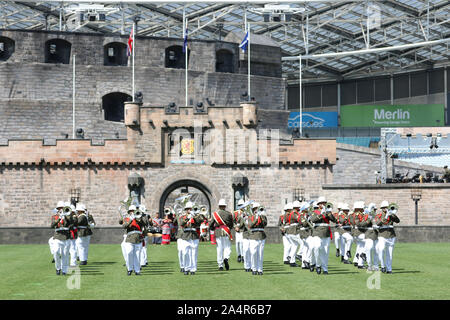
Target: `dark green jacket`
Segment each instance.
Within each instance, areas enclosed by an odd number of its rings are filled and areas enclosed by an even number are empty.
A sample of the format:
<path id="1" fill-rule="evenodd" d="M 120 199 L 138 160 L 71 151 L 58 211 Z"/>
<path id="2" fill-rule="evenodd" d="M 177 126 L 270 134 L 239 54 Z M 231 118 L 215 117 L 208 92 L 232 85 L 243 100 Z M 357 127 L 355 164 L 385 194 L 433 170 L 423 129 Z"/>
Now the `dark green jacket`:
<path id="1" fill-rule="evenodd" d="M 298 225 L 299 215 L 297 211 L 293 210 L 291 212 L 287 213 L 285 213 L 284 218 L 284 229 L 286 234 L 294 234 L 292 235 L 298 234 L 300 230 L 299 231 Z"/>
<path id="2" fill-rule="evenodd" d="M 346 217 L 344 214 L 340 214 L 339 216 L 338 223 L 341 225 L 338 227 L 338 231 L 341 235 L 345 233 L 351 233 L 352 231 L 352 227 L 350 222 L 348 219 L 348 214 Z"/>
<path id="3" fill-rule="evenodd" d="M 263 229 L 266 227 L 267 223 L 267 217 L 263 215 L 258 216 L 254 214 L 250 215 L 248 220 L 249 234 L 248 238 L 251 240 L 263 240 L 267 237 Z"/>
<path id="4" fill-rule="evenodd" d="M 211 215 L 210 225 L 209 223 L 210 230 L 214 230 L 214 233 L 216 237 L 229 237 L 226 233 L 216 220 L 214 218 L 214 214 Z M 225 210 L 218 210 L 217 213 L 226 226 L 230 229 L 230 233 L 232 231 L 233 227 L 233 215 L 229 212 Z"/>
<path id="5" fill-rule="evenodd" d="M 312 234 L 312 236 L 316 236 L 321 238 L 325 238 L 330 237 L 331 227 L 329 224 L 329 222 L 336 222 L 336 219 L 331 212 L 323 215 L 321 213 L 319 210 L 315 210 L 312 214 L 311 216 L 311 220 L 310 221 L 314 224 L 314 228 Z M 328 224 L 328 226 L 322 225 L 317 225 L 319 224 Z M 325 221 L 328 219 L 328 223 Z"/>
<path id="6" fill-rule="evenodd" d="M 396 234 L 393 225 L 395 223 L 400 223 L 400 220 L 397 215 L 394 214 L 390 215 L 386 220 L 386 213 L 382 212 L 381 213 L 377 215 L 376 219 L 378 227 L 378 236 L 381 237 L 388 239 L 388 238 L 392 238 L 396 237 Z"/>
<path id="7" fill-rule="evenodd" d="M 183 233 L 181 238 L 184 240 L 194 240 L 199 239 L 199 235 L 197 231 L 197 228 L 201 228 L 200 227 L 202 223 L 205 219 L 204 215 L 200 214 L 192 217 L 193 218 L 187 218 L 189 217 L 185 214 L 180 217 L 181 223 L 180 225 L 183 229 Z"/>
<path id="8" fill-rule="evenodd" d="M 70 239 L 70 235 L 69 228 L 72 223 L 73 223 L 69 216 L 63 217 L 57 216 L 59 215 L 53 215 L 51 219 L 51 228 L 55 229 L 55 234 L 54 232 L 53 238 L 58 240 L 62 240 L 62 241 Z"/>
<path id="9" fill-rule="evenodd" d="M 300 237 L 301 239 L 305 239 L 312 235 L 312 231 L 310 226 L 307 221 L 308 216 L 307 215 L 306 213 L 302 213 L 300 216 L 299 228 L 300 232 Z"/>
<path id="10" fill-rule="evenodd" d="M 354 237 L 357 237 L 365 232 L 365 230 L 361 229 L 358 228 L 359 215 L 355 214 L 357 213 L 353 213 L 349 215 L 349 220 L 353 228 L 352 229 L 351 235 Z M 364 213 L 360 213 L 361 217 L 363 214 Z"/>
<path id="11" fill-rule="evenodd" d="M 78 237 L 83 237 L 87 236 L 92 235 L 92 231 L 89 227 L 88 218 L 86 214 L 81 214 L 79 215 L 78 215 L 77 219 Z"/>
<path id="12" fill-rule="evenodd" d="M 122 226 L 126 231 L 127 236 L 125 242 L 136 244 L 137 244 L 143 241 L 143 237 L 144 225 L 142 219 L 137 219 L 131 220 L 131 218 L 129 217 L 125 217 L 122 222 Z M 134 225 L 138 224 L 139 228 Z M 135 221 L 135 223 L 132 222 Z"/>

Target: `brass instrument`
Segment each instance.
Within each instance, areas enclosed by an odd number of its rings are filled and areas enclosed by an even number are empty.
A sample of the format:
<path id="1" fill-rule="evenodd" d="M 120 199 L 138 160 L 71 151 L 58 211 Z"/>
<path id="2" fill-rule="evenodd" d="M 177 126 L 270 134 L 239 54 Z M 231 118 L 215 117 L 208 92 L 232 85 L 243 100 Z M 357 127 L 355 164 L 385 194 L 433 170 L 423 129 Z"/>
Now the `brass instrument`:
<path id="1" fill-rule="evenodd" d="M 119 214 L 121 219 L 124 219 L 128 212 L 128 209 L 131 204 L 131 197 L 128 197 L 122 201 L 120 201 L 120 205 L 118 208 Z"/>
<path id="2" fill-rule="evenodd" d="M 173 213 L 173 209 L 170 207 L 165 207 L 164 210 L 164 215 L 169 215 Z"/>
<path id="3" fill-rule="evenodd" d="M 250 200 L 239 206 L 237 208 L 238 210 L 242 210 L 243 214 L 246 216 L 248 216 L 252 214 L 251 205 L 254 201 L 255 200 Z"/>
<path id="4" fill-rule="evenodd" d="M 207 207 L 203 205 L 203 206 L 200 207 L 200 214 L 204 216 L 205 218 L 209 218 L 209 213 Z"/>
<path id="5" fill-rule="evenodd" d="M 266 214 L 265 207 L 266 206 L 260 205 L 257 209 L 257 215 L 264 215 Z"/>
<path id="6" fill-rule="evenodd" d="M 59 215 L 63 216 L 67 216 L 71 215 L 72 211 L 72 208 L 70 206 L 66 206 L 61 210 L 61 214 Z"/>
<path id="7" fill-rule="evenodd" d="M 333 204 L 330 202 L 328 202 L 325 204 L 325 208 L 326 212 L 329 212 L 333 210 Z"/>
<path id="8" fill-rule="evenodd" d="M 386 214 L 386 218 L 390 216 L 392 214 L 397 214 L 399 206 L 395 203 L 390 203 L 388 207 L 388 213 Z"/>

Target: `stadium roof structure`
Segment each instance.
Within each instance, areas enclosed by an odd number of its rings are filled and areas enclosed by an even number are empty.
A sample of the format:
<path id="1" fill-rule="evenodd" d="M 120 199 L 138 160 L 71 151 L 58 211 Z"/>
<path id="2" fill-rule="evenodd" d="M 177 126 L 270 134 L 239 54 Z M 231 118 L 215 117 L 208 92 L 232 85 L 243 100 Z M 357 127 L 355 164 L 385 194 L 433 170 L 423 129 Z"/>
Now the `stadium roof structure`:
<path id="1" fill-rule="evenodd" d="M 243 32 L 246 20 L 250 25 L 253 34 L 269 37 L 281 47 L 283 57 L 353 51 L 405 45 L 424 42 L 424 45 L 395 50 L 322 58 L 302 59 L 302 81 L 338 80 L 396 73 L 403 71 L 421 70 L 449 65 L 450 23 L 450 2 L 446 0 L 397 0 L 375 1 L 362 0 L 356 1 L 328 0 L 260 1 L 130 1 L 126 0 L 118 1 L 42 1 L 24 0 L 20 1 L 0 1 L 0 29 L 51 30 L 57 31 L 129 34 L 134 21 L 138 20 L 137 36 L 172 37 L 183 38 L 183 16 L 188 19 L 189 39 L 222 40 L 231 32 Z M 261 13 L 265 5 L 289 5 L 291 14 L 288 19 L 273 18 L 269 20 Z M 77 17 L 82 8 L 96 5 L 103 8 L 104 21 L 79 21 Z M 290 82 L 298 82 L 299 60 L 283 61 L 283 76 Z"/>

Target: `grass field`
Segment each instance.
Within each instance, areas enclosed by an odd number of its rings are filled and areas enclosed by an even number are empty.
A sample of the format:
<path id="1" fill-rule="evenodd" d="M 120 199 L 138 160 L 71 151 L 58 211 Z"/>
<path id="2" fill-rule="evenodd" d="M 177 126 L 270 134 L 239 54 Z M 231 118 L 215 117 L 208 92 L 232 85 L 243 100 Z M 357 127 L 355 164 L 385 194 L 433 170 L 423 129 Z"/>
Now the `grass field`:
<path id="1" fill-rule="evenodd" d="M 81 266 L 80 289 L 68 289 L 67 282 L 73 275 L 56 276 L 47 245 L 0 245 L 0 269 L 2 273 L 0 280 L 0 299 L 6 300 L 67 299 L 134 299 L 193 300 L 290 299 L 450 299 L 450 246 L 446 243 L 397 243 L 394 253 L 393 274 L 369 273 L 365 270 L 359 270 L 352 265 L 342 265 L 334 255 L 335 247 L 330 245 L 329 275 L 325 276 L 282 264 L 282 244 L 266 244 L 264 254 L 264 276 L 253 276 L 243 270 L 243 265 L 236 262 L 236 255 L 233 247 L 230 270 L 226 272 L 217 272 L 215 246 L 205 243 L 200 243 L 198 261 L 198 270 L 196 274 L 187 276 L 179 272 L 176 244 L 168 246 L 150 246 L 148 250 L 149 258 L 149 266 L 142 271 L 142 276 L 127 276 L 119 244 L 115 245 L 90 245 L 88 266 Z M 375 277 L 379 277 L 379 289 L 369 289 L 367 283 L 376 284 Z"/>

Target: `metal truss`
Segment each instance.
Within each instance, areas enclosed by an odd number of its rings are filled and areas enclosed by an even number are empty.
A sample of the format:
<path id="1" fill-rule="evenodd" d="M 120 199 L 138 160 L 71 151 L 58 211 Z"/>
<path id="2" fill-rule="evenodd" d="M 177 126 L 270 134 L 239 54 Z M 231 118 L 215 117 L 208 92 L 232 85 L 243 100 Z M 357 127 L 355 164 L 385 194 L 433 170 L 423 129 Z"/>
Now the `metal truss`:
<path id="1" fill-rule="evenodd" d="M 227 33 L 244 30 L 245 16 L 251 24 L 253 33 L 269 37 L 280 45 L 284 57 L 359 50 L 367 48 L 377 48 L 450 38 L 450 2 L 446 0 L 355 0 L 351 1 L 337 0 L 290 0 L 290 7 L 300 9 L 289 22 L 264 22 L 263 16 L 250 9 L 259 9 L 272 2 L 256 1 L 209 1 L 205 2 L 193 1 L 103 1 L 105 8 L 114 9 L 106 12 L 106 22 L 97 22 L 85 21 L 81 24 L 76 22 L 76 14 L 71 13 L 67 8 L 75 3 L 64 1 L 0 1 L 0 29 L 49 30 L 75 32 L 91 32 L 109 34 L 128 34 L 135 19 L 139 19 L 137 35 L 181 38 L 183 34 L 183 10 L 189 22 L 190 39 L 223 40 Z M 420 47 L 399 51 L 322 59 L 310 59 L 302 61 L 303 78 L 305 81 L 317 79 L 332 80 L 356 77 L 363 75 L 381 75 L 406 70 L 428 69 L 437 64 L 449 65 L 449 42 L 426 47 Z M 283 76 L 290 81 L 298 81 L 298 61 L 283 61 Z M 102 1 L 80 1 L 84 3 L 102 3 Z"/>

